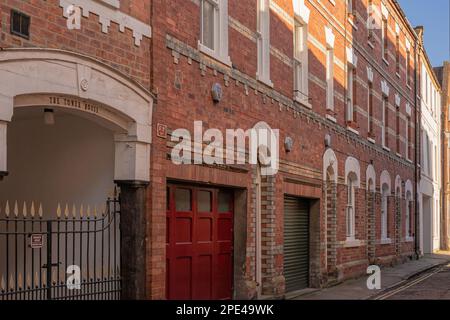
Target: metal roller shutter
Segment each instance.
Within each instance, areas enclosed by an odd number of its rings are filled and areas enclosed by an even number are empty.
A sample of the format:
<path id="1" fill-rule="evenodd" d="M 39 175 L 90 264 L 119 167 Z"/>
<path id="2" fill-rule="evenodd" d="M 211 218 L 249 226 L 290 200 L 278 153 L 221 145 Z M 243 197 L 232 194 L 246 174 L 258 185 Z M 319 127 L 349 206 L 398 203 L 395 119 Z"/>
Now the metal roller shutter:
<path id="1" fill-rule="evenodd" d="M 307 288 L 309 284 L 309 202 L 303 199 L 290 196 L 285 196 L 284 203 L 284 273 L 286 281 L 286 292 L 290 292 Z"/>

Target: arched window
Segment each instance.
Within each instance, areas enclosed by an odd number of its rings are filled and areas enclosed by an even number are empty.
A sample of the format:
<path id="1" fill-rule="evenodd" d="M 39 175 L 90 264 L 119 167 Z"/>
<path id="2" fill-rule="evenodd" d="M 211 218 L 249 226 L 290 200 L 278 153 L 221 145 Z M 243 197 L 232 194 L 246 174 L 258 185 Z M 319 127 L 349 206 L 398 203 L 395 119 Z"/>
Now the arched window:
<path id="1" fill-rule="evenodd" d="M 384 240 L 388 239 L 388 203 L 389 187 L 387 184 L 383 184 L 381 194 L 381 239 Z"/>
<path id="2" fill-rule="evenodd" d="M 406 203 L 405 230 L 405 235 L 406 239 L 407 239 L 411 238 L 412 234 L 412 223 L 411 214 L 412 210 L 411 192 L 408 191 L 406 195 Z"/>
<path id="3" fill-rule="evenodd" d="M 355 209 L 356 211 L 355 204 L 355 190 L 357 179 L 356 174 L 352 172 L 348 174 L 347 181 L 347 195 L 346 218 L 346 230 L 347 240 L 355 240 Z"/>

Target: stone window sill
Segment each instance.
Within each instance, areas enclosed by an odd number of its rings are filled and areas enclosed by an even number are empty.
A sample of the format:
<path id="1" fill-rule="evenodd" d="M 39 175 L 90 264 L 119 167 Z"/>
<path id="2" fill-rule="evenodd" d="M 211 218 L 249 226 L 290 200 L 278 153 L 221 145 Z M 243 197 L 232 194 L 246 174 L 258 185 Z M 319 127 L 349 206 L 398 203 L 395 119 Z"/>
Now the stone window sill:
<path id="1" fill-rule="evenodd" d="M 332 116 L 327 114 L 326 117 L 326 119 L 332 122 L 337 123 L 337 119 L 336 118 Z"/>
<path id="2" fill-rule="evenodd" d="M 198 44 L 198 50 L 206 55 L 207 55 L 215 60 L 216 60 L 221 63 L 227 65 L 225 66 L 231 67 L 232 65 L 231 60 L 229 56 L 225 57 L 221 57 L 217 52 L 209 48 L 204 45 L 199 41 Z"/>
<path id="3" fill-rule="evenodd" d="M 414 240 L 414 238 L 412 237 L 406 237 L 405 240 L 405 242 L 413 242 Z"/>
<path id="4" fill-rule="evenodd" d="M 373 138 L 369 137 L 366 139 L 373 144 L 377 143 L 376 142 Z"/>
<path id="5" fill-rule="evenodd" d="M 257 80 L 262 83 L 266 85 L 271 88 L 275 87 L 274 86 L 273 82 L 269 79 L 264 77 L 259 77 L 257 74 Z"/>
<path id="6" fill-rule="evenodd" d="M 294 97 L 294 101 L 309 109 L 312 109 L 312 105 L 308 102 L 304 100 L 306 99 L 301 99 L 300 97 L 296 96 Z"/>
<path id="7" fill-rule="evenodd" d="M 384 239 L 381 239 L 380 242 L 381 245 L 388 245 L 392 244 L 392 240 L 388 238 Z"/>
<path id="8" fill-rule="evenodd" d="M 346 248 L 355 248 L 363 246 L 363 241 L 361 240 L 352 239 L 348 239 L 343 243 L 343 247 Z"/>
<path id="9" fill-rule="evenodd" d="M 357 135 L 359 135 L 359 132 L 353 128 L 349 126 L 348 125 L 346 129 L 351 132 Z"/>

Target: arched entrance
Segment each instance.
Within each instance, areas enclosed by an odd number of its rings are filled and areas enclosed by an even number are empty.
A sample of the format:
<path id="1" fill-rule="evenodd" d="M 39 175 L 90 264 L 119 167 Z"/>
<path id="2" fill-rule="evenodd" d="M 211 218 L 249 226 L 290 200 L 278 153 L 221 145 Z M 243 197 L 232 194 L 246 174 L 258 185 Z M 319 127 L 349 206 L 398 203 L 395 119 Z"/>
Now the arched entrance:
<path id="1" fill-rule="evenodd" d="M 74 53 L 47 49 L 9 49 L 0 52 L 0 176 L 4 178 L 0 185 L 0 201 L 12 200 L 12 210 L 15 201 L 28 202 L 26 211 L 30 212 L 32 200 L 37 213 L 41 206 L 43 220 L 54 213 L 54 218 L 68 209 L 71 213 L 74 206 L 79 213 L 81 205 L 89 205 L 90 215 L 102 199 L 106 201 L 108 190 L 113 189 L 115 183 L 120 187 L 121 235 L 123 251 L 122 260 L 128 263 L 122 265 L 122 298 L 145 298 L 145 262 L 146 188 L 150 178 L 150 154 L 152 111 L 153 98 L 150 93 L 118 72 L 98 61 Z M 53 238 L 47 229 L 42 234 L 45 244 Z M 87 206 L 81 211 L 87 215 Z M 88 245 L 80 241 L 81 248 Z M 29 146 L 21 149 L 20 144 Z"/>

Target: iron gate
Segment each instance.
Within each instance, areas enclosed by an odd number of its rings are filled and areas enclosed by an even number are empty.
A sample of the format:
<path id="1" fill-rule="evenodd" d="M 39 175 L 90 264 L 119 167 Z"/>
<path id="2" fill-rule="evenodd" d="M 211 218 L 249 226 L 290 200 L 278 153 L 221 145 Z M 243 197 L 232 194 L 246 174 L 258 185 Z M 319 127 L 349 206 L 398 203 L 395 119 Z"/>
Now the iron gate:
<path id="1" fill-rule="evenodd" d="M 120 214 L 119 199 L 116 192 L 114 197 L 108 199 L 104 208 L 100 209 L 88 207 L 58 206 L 55 218 L 49 219 L 43 217 L 42 205 L 35 207 L 34 203 L 19 206 L 17 202 L 11 206 L 7 202 L 0 212 L 0 300 L 59 300 L 63 299 L 78 300 L 120 300 L 121 285 L 120 272 Z"/>

